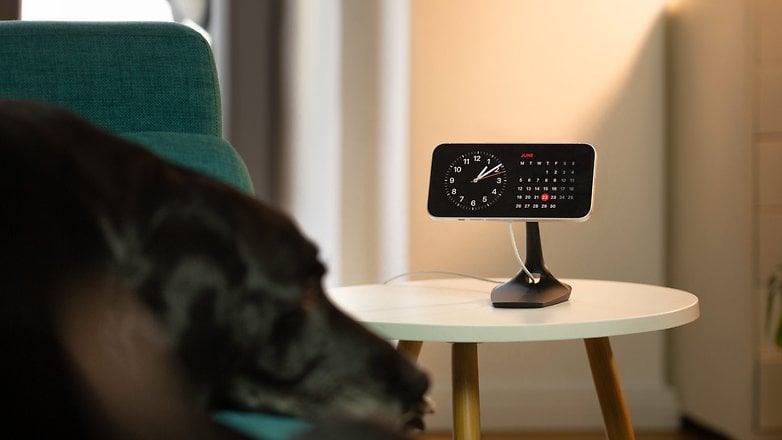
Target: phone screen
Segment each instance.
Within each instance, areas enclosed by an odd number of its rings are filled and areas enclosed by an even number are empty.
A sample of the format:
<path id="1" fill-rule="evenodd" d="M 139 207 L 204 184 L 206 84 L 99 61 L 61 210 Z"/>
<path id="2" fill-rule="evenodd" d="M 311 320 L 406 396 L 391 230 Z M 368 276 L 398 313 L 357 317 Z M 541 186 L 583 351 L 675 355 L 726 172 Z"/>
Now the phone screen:
<path id="1" fill-rule="evenodd" d="M 592 211 L 596 153 L 592 145 L 581 143 L 485 143 L 447 143 L 437 146 L 433 151 L 428 199 L 428 210 L 431 216 L 438 218 L 473 219 L 578 220 L 585 220 Z"/>

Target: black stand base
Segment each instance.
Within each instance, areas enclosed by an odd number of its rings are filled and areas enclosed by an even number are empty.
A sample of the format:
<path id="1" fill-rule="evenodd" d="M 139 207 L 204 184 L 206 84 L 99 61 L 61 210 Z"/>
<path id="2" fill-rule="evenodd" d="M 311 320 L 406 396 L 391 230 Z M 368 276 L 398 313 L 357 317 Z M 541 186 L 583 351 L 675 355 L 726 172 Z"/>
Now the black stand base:
<path id="1" fill-rule="evenodd" d="M 491 298 L 493 306 L 499 308 L 540 308 L 560 303 L 568 300 L 571 292 L 571 287 L 553 278 L 542 278 L 533 284 L 527 281 L 529 277 L 523 272 L 520 272 L 511 280 L 494 288 L 491 293 Z"/>
<path id="2" fill-rule="evenodd" d="M 492 306 L 499 308 L 540 308 L 560 303 L 568 300 L 572 290 L 570 286 L 559 281 L 549 272 L 544 263 L 541 249 L 539 228 L 537 223 L 527 223 L 527 251 L 525 265 L 531 273 L 541 275 L 538 280 L 531 279 L 529 275 L 522 270 L 509 281 L 494 288 L 491 293 Z"/>

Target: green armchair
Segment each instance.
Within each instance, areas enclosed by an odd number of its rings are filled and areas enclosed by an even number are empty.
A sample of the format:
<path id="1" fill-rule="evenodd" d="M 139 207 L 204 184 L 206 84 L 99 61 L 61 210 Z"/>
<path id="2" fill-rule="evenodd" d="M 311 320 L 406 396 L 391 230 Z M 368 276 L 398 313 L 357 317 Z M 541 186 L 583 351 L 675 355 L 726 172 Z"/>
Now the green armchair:
<path id="1" fill-rule="evenodd" d="M 219 85 L 211 49 L 199 33 L 183 25 L 163 22 L 133 22 L 129 23 L 0 21 L 0 96 L 40 100 L 60 105 L 123 137 L 141 144 L 170 161 L 208 174 L 252 194 L 252 186 L 245 164 L 230 144 L 222 138 Z"/>

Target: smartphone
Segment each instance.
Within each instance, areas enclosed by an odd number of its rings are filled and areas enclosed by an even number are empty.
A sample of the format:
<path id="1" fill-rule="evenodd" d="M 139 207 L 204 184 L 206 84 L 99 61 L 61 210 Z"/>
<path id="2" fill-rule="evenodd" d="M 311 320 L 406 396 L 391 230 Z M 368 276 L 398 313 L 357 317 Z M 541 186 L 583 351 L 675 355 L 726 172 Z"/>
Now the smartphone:
<path id="1" fill-rule="evenodd" d="M 470 220 L 586 220 L 592 211 L 596 165 L 596 150 L 592 145 L 584 143 L 443 143 L 433 150 L 428 198 L 428 212 L 433 218 Z"/>

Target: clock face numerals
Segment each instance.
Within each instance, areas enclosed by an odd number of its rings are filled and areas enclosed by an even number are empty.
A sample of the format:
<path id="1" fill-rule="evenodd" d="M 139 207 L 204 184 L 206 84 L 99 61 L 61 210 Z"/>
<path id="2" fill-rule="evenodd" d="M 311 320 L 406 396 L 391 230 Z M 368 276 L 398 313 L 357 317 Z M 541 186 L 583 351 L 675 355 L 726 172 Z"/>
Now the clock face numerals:
<path id="1" fill-rule="evenodd" d="M 507 182 L 507 170 L 499 158 L 493 154 L 483 151 L 477 150 L 459 155 L 450 165 L 447 170 L 444 181 L 444 185 L 446 197 L 456 206 L 467 211 L 479 211 L 492 205 L 503 195 Z"/>

